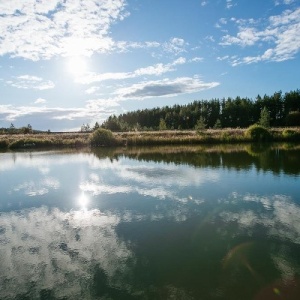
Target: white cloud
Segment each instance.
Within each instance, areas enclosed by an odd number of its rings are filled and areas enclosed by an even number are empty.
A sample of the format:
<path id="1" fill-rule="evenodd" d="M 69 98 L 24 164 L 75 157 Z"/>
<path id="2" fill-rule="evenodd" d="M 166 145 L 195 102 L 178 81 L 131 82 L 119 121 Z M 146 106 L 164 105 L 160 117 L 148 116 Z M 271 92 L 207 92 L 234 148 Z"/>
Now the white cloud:
<path id="1" fill-rule="evenodd" d="M 13 80 L 6 81 L 7 84 L 13 87 L 20 89 L 31 89 L 44 90 L 51 89 L 55 87 L 55 85 L 52 81 L 48 80 L 44 80 L 41 78 L 36 76 L 26 75 L 21 75 L 23 76 L 14 77 Z"/>
<path id="2" fill-rule="evenodd" d="M 190 58 L 189 62 L 202 62 L 204 60 L 203 57 L 195 57 L 191 59 Z"/>
<path id="3" fill-rule="evenodd" d="M 117 50 L 121 52 L 128 52 L 130 48 L 131 49 L 145 49 L 158 48 L 162 45 L 161 44 L 155 41 L 137 42 L 121 41 L 115 42 L 115 45 L 114 45 Z"/>
<path id="4" fill-rule="evenodd" d="M 116 113 L 114 107 L 118 107 L 118 103 L 114 100 L 107 99 L 105 100 L 91 100 L 87 101 L 85 106 L 80 108 L 78 107 L 65 108 L 59 107 L 33 106 L 22 106 L 4 105 L 0 105 L 0 119 L 3 123 L 7 122 L 8 124 L 12 122 L 18 124 L 27 124 L 28 122 L 33 123 L 32 119 L 35 123 L 31 125 L 39 129 L 49 129 L 49 124 L 51 124 L 51 130 L 56 130 L 59 125 L 61 129 L 63 124 L 70 127 L 72 123 L 72 128 L 77 127 L 77 131 L 83 123 L 90 122 L 93 120 L 104 121 L 110 114 Z M 60 122 L 55 123 L 55 120 L 59 120 Z"/>
<path id="5" fill-rule="evenodd" d="M 16 212 L 2 213 L 0 223 L 3 230 L 1 237 L 6 243 L 0 243 L 1 258 L 0 262 L 1 274 L 0 281 L 2 298 L 11 298 L 16 286 L 18 294 L 23 295 L 28 293 L 30 285 L 34 285 L 35 295 L 40 295 L 45 288 L 50 291 L 54 298 L 61 298 L 63 290 L 64 297 L 71 299 L 85 299 L 90 297 L 90 285 L 82 286 L 81 278 L 93 278 L 94 274 L 91 264 L 95 261 L 104 273 L 108 281 L 113 285 L 121 289 L 120 282 L 124 281 L 125 276 L 128 271 L 126 264 L 126 260 L 133 257 L 125 242 L 119 239 L 115 229 L 120 222 L 120 218 L 111 214 L 105 215 L 98 210 L 63 212 L 58 209 L 50 210 L 44 207 Z M 23 249 L 17 252 L 13 249 Z M 70 284 L 70 277 L 72 277 L 72 284 Z"/>
<path id="6" fill-rule="evenodd" d="M 0 22 L 0 32 L 1 40 L 0 55 L 8 54 L 14 57 L 21 57 L 32 60 L 47 59 L 58 55 L 67 56 L 76 54 L 89 56 L 96 52 L 108 52 L 115 44 L 109 36 L 109 30 L 112 24 L 116 21 L 124 19 L 128 14 L 125 10 L 126 5 L 125 0 L 117 0 L 113 1 L 109 0 L 98 1 L 94 0 L 87 1 L 81 0 L 68 0 L 64 1 L 56 0 L 49 1 L 45 0 L 39 1 L 31 0 L 25 1 L 0 1 L 0 8 L 1 13 Z"/>
<path id="7" fill-rule="evenodd" d="M 39 99 L 35 99 L 37 100 L 33 103 L 36 104 L 42 104 L 48 102 L 46 100 L 42 98 L 37 98 Z"/>
<path id="8" fill-rule="evenodd" d="M 229 59 L 232 65 L 247 64 L 263 61 L 274 61 L 278 62 L 293 59 L 300 49 L 300 37 L 299 33 L 300 27 L 300 8 L 293 10 L 286 10 L 280 15 L 272 16 L 268 19 L 269 25 L 262 29 L 257 28 L 255 27 L 239 26 L 239 30 L 236 36 L 228 35 L 223 36 L 220 45 L 227 46 L 237 45 L 244 47 L 254 46 L 259 45 L 261 49 L 264 44 L 267 47 L 261 55 L 233 58 Z M 250 19 L 248 23 L 257 24 L 258 27 L 259 23 Z M 240 22 L 236 21 L 237 25 Z"/>
<path id="9" fill-rule="evenodd" d="M 274 236 L 283 240 L 289 240 L 296 244 L 300 244 L 300 208 L 288 196 L 282 195 L 262 196 L 250 194 L 245 195 L 236 195 L 236 197 L 248 202 L 255 202 L 263 208 L 256 211 L 252 210 L 244 210 L 240 212 L 224 211 L 220 214 L 222 218 L 226 220 L 226 222 L 237 222 L 242 227 L 248 229 L 253 229 L 255 226 L 260 225 L 264 226 L 267 231 L 269 236 Z"/>
<path id="10" fill-rule="evenodd" d="M 183 77 L 172 79 L 166 79 L 155 81 L 142 82 L 137 84 L 133 84 L 132 86 L 124 88 L 117 90 L 115 94 L 116 94 L 122 98 L 141 99 L 154 97 L 171 96 L 175 96 L 181 94 L 193 93 L 212 88 L 218 86 L 219 84 L 218 82 L 214 82 L 206 83 L 202 81 L 197 78 Z"/>
<path id="11" fill-rule="evenodd" d="M 23 191 L 25 195 L 32 196 L 30 197 L 38 196 L 46 194 L 52 189 L 57 189 L 61 186 L 58 180 L 54 178 L 50 177 L 45 177 L 38 182 L 34 181 L 27 181 L 13 188 L 14 192 L 21 191 Z"/>
<path id="12" fill-rule="evenodd" d="M 163 50 L 168 53 L 171 53 L 175 55 L 178 55 L 184 52 L 186 52 L 186 48 L 188 45 L 188 44 L 184 39 L 180 38 L 172 38 L 167 42 L 163 44 Z"/>
<path id="13" fill-rule="evenodd" d="M 227 9 L 231 9 L 234 5 L 232 2 L 232 0 L 226 0 L 226 7 Z"/>
<path id="14" fill-rule="evenodd" d="M 275 5 L 277 6 L 282 4 L 287 5 L 289 5 L 295 2 L 295 0 L 275 0 Z"/>
<path id="15" fill-rule="evenodd" d="M 93 94 L 99 90 L 101 88 L 97 86 L 93 86 L 91 87 L 85 90 L 87 91 L 84 91 L 88 94 Z"/>
<path id="16" fill-rule="evenodd" d="M 170 63 L 166 64 L 159 63 L 155 65 L 137 69 L 132 72 L 125 72 L 105 73 L 99 74 L 92 72 L 87 73 L 80 77 L 76 78 L 76 82 L 84 84 L 89 84 L 97 82 L 100 82 L 108 80 L 121 80 L 140 77 L 143 76 L 159 76 L 163 74 L 168 72 L 175 71 L 175 65 L 181 65 L 187 62 L 184 57 L 180 57 L 174 61 Z M 93 93 L 95 88 L 92 88 L 87 90 L 88 93 Z"/>

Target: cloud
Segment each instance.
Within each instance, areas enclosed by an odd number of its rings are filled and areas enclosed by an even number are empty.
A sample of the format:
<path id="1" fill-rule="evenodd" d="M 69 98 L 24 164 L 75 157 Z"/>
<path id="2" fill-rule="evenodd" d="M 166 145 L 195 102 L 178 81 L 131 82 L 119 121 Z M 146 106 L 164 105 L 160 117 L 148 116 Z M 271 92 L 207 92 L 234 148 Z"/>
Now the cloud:
<path id="1" fill-rule="evenodd" d="M 275 0 L 275 6 L 282 5 L 280 4 L 289 5 L 295 2 L 295 0 Z"/>
<path id="2" fill-rule="evenodd" d="M 186 48 L 188 45 L 189 44 L 185 42 L 184 39 L 180 38 L 172 38 L 167 42 L 163 44 L 163 50 L 168 53 L 175 54 L 173 55 L 178 55 L 184 52 L 186 52 Z"/>
<path id="3" fill-rule="evenodd" d="M 116 44 L 114 45 L 117 51 L 122 52 L 127 52 L 131 49 L 146 49 L 157 48 L 161 47 L 161 44 L 155 41 L 137 42 L 123 41 L 119 41 L 114 43 Z"/>
<path id="4" fill-rule="evenodd" d="M 183 57 L 179 57 L 179 58 L 169 64 L 165 64 L 159 63 L 155 65 L 137 69 L 132 72 L 125 72 L 105 73 L 99 74 L 92 72 L 87 73 L 80 77 L 76 78 L 76 82 L 84 84 L 89 84 L 97 82 L 100 82 L 108 80 L 121 80 L 135 78 L 143 76 L 158 76 L 168 72 L 175 71 L 175 66 L 185 64 L 187 60 Z M 95 87 L 87 90 L 88 94 L 89 93 L 95 92 Z"/>
<path id="5" fill-rule="evenodd" d="M 47 194 L 51 189 L 57 190 L 60 186 L 60 182 L 56 179 L 51 177 L 48 177 L 44 178 L 38 182 L 34 181 L 27 181 L 14 187 L 13 191 L 16 192 L 22 191 L 24 194 L 32 197 L 37 196 L 43 195 Z"/>
<path id="6" fill-rule="evenodd" d="M 300 209 L 298 205 L 293 202 L 291 198 L 285 195 L 270 195 L 265 196 L 249 194 L 244 195 L 234 195 L 235 198 L 240 198 L 244 201 L 249 202 L 254 202 L 261 206 L 261 209 L 256 211 L 248 209 L 240 212 L 224 211 L 219 215 L 227 222 L 237 222 L 241 227 L 252 230 L 255 226 L 260 225 L 264 226 L 267 231 L 267 235 L 276 237 L 283 240 L 289 240 L 294 243 L 300 244 L 300 240 L 299 236 L 300 232 Z"/>
<path id="7" fill-rule="evenodd" d="M 131 98 L 141 99 L 154 97 L 171 96 L 175 96 L 181 94 L 193 93 L 212 88 L 218 86 L 219 84 L 218 82 L 214 82 L 206 83 L 202 81 L 197 78 L 183 77 L 172 79 L 166 79 L 155 81 L 142 82 L 137 84 L 133 84 L 132 86 L 120 89 L 116 91 L 116 94 L 122 98 Z"/>
<path id="8" fill-rule="evenodd" d="M 42 104 L 48 102 L 46 100 L 42 98 L 37 98 L 39 99 L 35 99 L 37 100 L 33 103 L 36 104 Z"/>
<path id="9" fill-rule="evenodd" d="M 226 0 L 226 8 L 229 9 L 230 9 L 234 6 L 235 6 L 232 2 L 232 0 Z"/>
<path id="10" fill-rule="evenodd" d="M 258 45 L 261 49 L 265 44 L 265 50 L 260 55 L 241 57 L 233 57 L 229 58 L 230 63 L 234 66 L 241 64 L 249 64 L 264 61 L 271 61 L 278 62 L 293 59 L 300 49 L 300 35 L 298 34 L 300 29 L 300 8 L 293 10 L 287 10 L 279 15 L 269 17 L 267 26 L 261 29 L 257 28 L 260 23 L 253 20 L 249 20 L 248 24 L 257 25 L 251 27 L 247 26 L 245 20 L 236 20 L 237 24 L 244 24 L 239 26 L 239 30 L 236 36 L 228 35 L 223 36 L 220 45 L 227 46 L 231 46 L 235 45 L 243 47 L 255 46 Z"/>
<path id="11" fill-rule="evenodd" d="M 20 89 L 31 89 L 44 90 L 51 89 L 55 87 L 55 85 L 52 81 L 48 80 L 43 80 L 42 78 L 35 76 L 27 75 L 23 75 L 21 76 L 15 77 L 11 80 L 6 81 L 7 84 L 13 87 Z"/>
<path id="12" fill-rule="evenodd" d="M 101 88 L 97 86 L 93 86 L 89 88 L 84 91 L 88 94 L 93 94 L 99 90 Z"/>
<path id="13" fill-rule="evenodd" d="M 125 0 L 117 0 L 113 1 L 107 0 L 100 1 L 94 0 L 87 1 L 81 0 L 68 0 L 64 1 L 56 0 L 49 1 L 45 0 L 39 1 L 33 0 L 29 0 L 25 2 L 21 1 L 0 1 L 0 8 L 1 13 L 0 22 L 0 55 L 4 55 L 8 54 L 12 57 L 21 57 L 36 61 L 42 59 L 49 59 L 55 56 L 84 55 L 89 56 L 96 52 L 108 52 L 115 44 L 109 36 L 110 27 L 113 23 L 124 19 L 128 14 L 125 10 L 126 5 Z"/>
<path id="14" fill-rule="evenodd" d="M 191 59 L 190 58 L 189 62 L 202 62 L 204 60 L 203 57 L 195 57 Z"/>
<path id="15" fill-rule="evenodd" d="M 119 105 L 115 100 L 111 99 L 100 100 L 96 99 L 97 100 L 88 100 L 84 107 L 72 107 L 68 108 L 58 107 L 34 106 L 24 106 L 0 105 L 0 120 L 2 124 L 14 122 L 16 126 L 23 126 L 23 124 L 31 123 L 33 127 L 43 130 L 49 129 L 49 124 L 51 124 L 51 130 L 60 130 L 65 126 L 68 128 L 75 128 L 79 129 L 81 124 L 95 120 L 102 121 L 110 115 L 116 113 L 114 108 Z M 55 120 L 59 120 L 59 122 L 55 122 Z"/>
<path id="16" fill-rule="evenodd" d="M 133 254 L 122 240 L 118 236 L 115 229 L 120 222 L 120 218 L 111 214 L 104 215 L 98 210 L 64 212 L 57 209 L 50 210 L 44 207 L 15 212 L 1 213 L 1 224 L 2 231 L 1 238 L 6 243 L 0 243 L 1 259 L 0 263 L 1 273 L 0 281 L 2 298 L 11 298 L 13 294 L 24 295 L 30 293 L 30 285 L 34 285 L 35 295 L 41 295 L 45 288 L 50 291 L 53 298 L 60 298 L 63 290 L 64 297 L 71 299 L 85 299 L 90 297 L 90 287 L 93 282 L 88 281 L 95 276 L 95 272 L 91 265 L 96 261 L 98 266 L 112 286 L 122 288 L 119 283 L 125 280 L 128 269 L 125 262 L 132 258 Z M 87 280 L 87 285 L 81 285 L 82 277 Z"/>

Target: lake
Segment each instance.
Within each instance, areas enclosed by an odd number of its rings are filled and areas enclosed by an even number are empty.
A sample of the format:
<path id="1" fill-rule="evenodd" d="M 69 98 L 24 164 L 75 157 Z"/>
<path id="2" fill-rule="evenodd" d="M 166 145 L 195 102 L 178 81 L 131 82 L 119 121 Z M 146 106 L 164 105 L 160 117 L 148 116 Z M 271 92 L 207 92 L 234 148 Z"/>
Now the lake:
<path id="1" fill-rule="evenodd" d="M 0 299 L 240 299 L 300 299 L 300 145 L 222 145 L 194 147 L 123 149 L 108 149 L 73 151 L 41 151 L 0 153 Z"/>

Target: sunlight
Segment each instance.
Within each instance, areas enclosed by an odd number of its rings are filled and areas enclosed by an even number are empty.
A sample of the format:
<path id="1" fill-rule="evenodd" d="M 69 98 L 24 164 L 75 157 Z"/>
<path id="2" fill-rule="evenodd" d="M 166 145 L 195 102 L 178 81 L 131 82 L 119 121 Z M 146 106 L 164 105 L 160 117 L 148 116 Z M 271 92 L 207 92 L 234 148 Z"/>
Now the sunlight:
<path id="1" fill-rule="evenodd" d="M 74 76 L 77 77 L 83 75 L 87 70 L 87 63 L 83 56 L 73 56 L 68 59 L 67 66 L 68 71 Z"/>
<path id="2" fill-rule="evenodd" d="M 89 199 L 87 195 L 83 192 L 82 192 L 78 199 L 78 201 L 79 205 L 83 208 L 81 209 L 87 209 L 87 206 L 89 202 Z"/>

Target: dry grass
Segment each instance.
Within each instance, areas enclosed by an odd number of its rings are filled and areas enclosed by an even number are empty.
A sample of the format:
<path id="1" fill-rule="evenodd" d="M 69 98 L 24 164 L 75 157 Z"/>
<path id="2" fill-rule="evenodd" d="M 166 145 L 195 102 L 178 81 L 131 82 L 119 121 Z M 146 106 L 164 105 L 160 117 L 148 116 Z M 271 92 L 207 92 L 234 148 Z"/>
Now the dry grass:
<path id="1" fill-rule="evenodd" d="M 211 129 L 199 131 L 179 131 L 175 130 L 159 131 L 131 132 L 113 133 L 114 138 L 118 141 L 117 145 L 134 146 L 182 145 L 197 145 L 206 144 L 229 143 L 240 143 L 251 142 L 250 138 L 245 136 L 246 129 Z M 67 133 L 54 133 L 32 134 L 24 134 L 0 135 L 0 148 L 4 149 L 41 148 L 69 148 L 90 147 L 90 133 L 80 133 L 71 132 Z M 287 142 L 291 141 L 300 142 L 300 127 L 295 128 L 273 128 L 269 130 L 273 141 L 280 141 Z"/>

